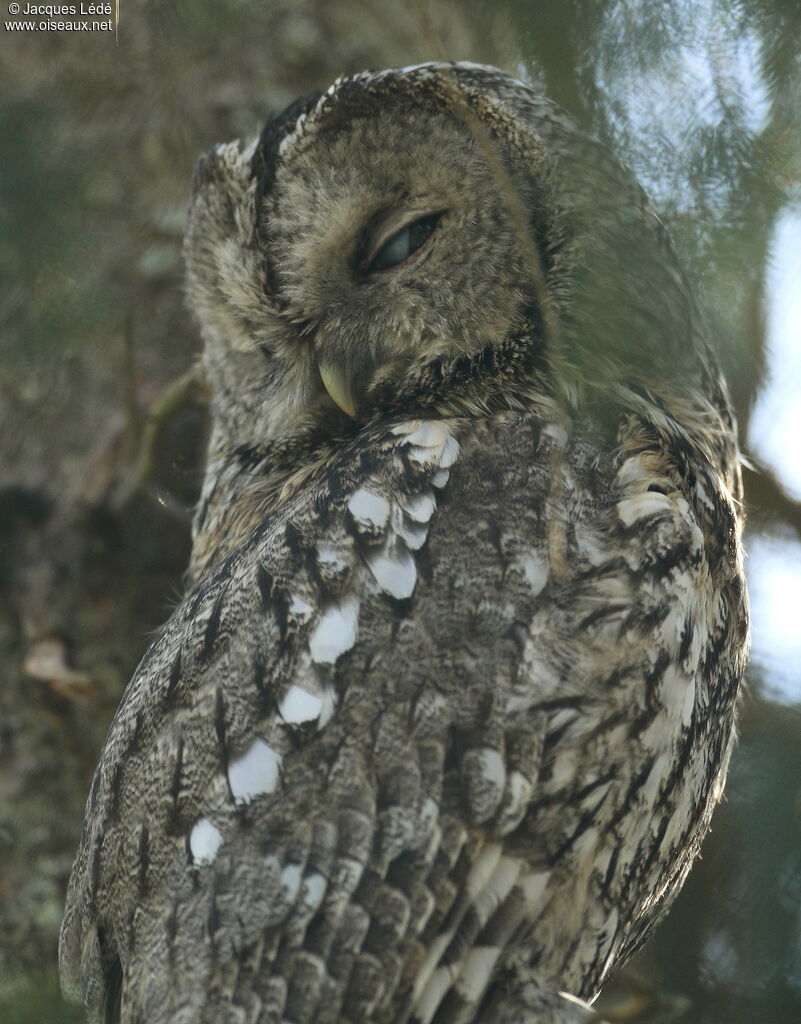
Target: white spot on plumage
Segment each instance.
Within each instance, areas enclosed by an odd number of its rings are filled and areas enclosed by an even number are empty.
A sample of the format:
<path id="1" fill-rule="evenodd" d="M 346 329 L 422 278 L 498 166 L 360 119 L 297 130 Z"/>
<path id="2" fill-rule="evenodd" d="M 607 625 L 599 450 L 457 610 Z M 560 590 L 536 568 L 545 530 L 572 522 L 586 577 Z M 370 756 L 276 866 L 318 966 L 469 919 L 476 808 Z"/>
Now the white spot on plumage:
<path id="1" fill-rule="evenodd" d="M 257 136 L 246 146 L 242 150 L 242 159 L 247 165 L 252 160 L 258 148 L 259 140 Z M 219 153 L 229 148 L 230 147 L 224 144 L 216 148 Z"/>
<path id="2" fill-rule="evenodd" d="M 284 866 L 281 872 L 280 879 L 280 884 L 282 891 L 282 896 L 286 902 L 293 903 L 297 896 L 300 889 L 302 870 L 301 864 L 291 863 Z"/>
<path id="3" fill-rule="evenodd" d="M 532 910 L 537 908 L 541 902 L 545 893 L 551 876 L 551 872 L 532 872 L 527 875 L 521 880 L 520 885 L 527 906 Z"/>
<path id="4" fill-rule="evenodd" d="M 414 421 L 406 421 L 396 424 L 391 428 L 391 432 L 396 436 L 405 435 L 410 435 L 422 426 L 422 421 L 418 420 Z"/>
<path id="5" fill-rule="evenodd" d="M 436 500 L 431 492 L 426 492 L 412 496 L 399 495 L 399 502 L 406 513 L 410 518 L 419 523 L 425 523 L 429 521 L 436 509 Z"/>
<path id="6" fill-rule="evenodd" d="M 580 715 L 576 709 L 572 708 L 563 708 L 554 712 L 548 719 L 547 730 L 549 736 L 559 731 L 563 736 L 566 730 L 579 719 Z"/>
<path id="7" fill-rule="evenodd" d="M 457 980 L 457 989 L 463 994 L 471 992 L 474 984 L 479 995 L 485 987 L 491 971 L 491 963 L 485 975 L 481 970 L 481 964 L 488 965 L 488 959 L 479 953 L 474 962 L 473 954 L 491 947 L 474 947 L 463 961 L 440 966 L 430 974 L 432 965 L 438 962 L 458 929 L 451 929 L 438 937 L 431 945 L 422 974 L 422 983 L 416 991 L 417 1004 L 416 1015 L 423 1022 L 431 1020 L 443 998 L 453 982 Z M 522 861 L 517 858 L 501 856 L 500 844 L 491 844 L 484 849 L 470 872 L 466 884 L 481 926 L 485 924 L 510 893 L 521 871 Z"/>
<path id="8" fill-rule="evenodd" d="M 297 620 L 301 622 L 306 622 L 311 616 L 313 609 L 305 600 L 293 594 L 289 606 L 289 613 Z"/>
<path id="9" fill-rule="evenodd" d="M 341 554 L 332 548 L 325 546 L 321 546 L 317 552 L 317 560 L 321 565 L 329 570 L 336 572 L 341 572 L 348 568 L 347 563 L 343 558 Z"/>
<path id="10" fill-rule="evenodd" d="M 405 443 L 410 446 L 409 457 L 421 466 L 436 468 L 435 475 L 444 471 L 456 461 L 460 450 L 458 442 L 450 435 L 447 425 L 440 421 L 412 421 L 394 426 L 393 433 L 401 435 L 406 434 Z M 447 476 L 440 475 L 434 485 L 440 487 L 447 483 Z"/>
<path id="11" fill-rule="evenodd" d="M 685 597 L 686 591 L 682 586 L 684 579 L 677 575 L 674 585 L 674 593 L 676 597 L 676 603 L 671 606 L 669 611 L 659 628 L 659 633 L 667 649 L 677 649 L 680 644 L 688 608 L 691 604 L 691 597 Z M 684 589 L 684 593 L 679 592 Z"/>
<path id="12" fill-rule="evenodd" d="M 496 946 L 475 946 L 469 953 L 465 959 L 460 976 L 456 985 L 457 990 L 466 1002 L 473 1006 L 477 1004 L 488 984 L 492 973 L 501 951 Z"/>
<path id="13" fill-rule="evenodd" d="M 440 489 L 444 488 L 448 483 L 450 475 L 448 469 L 440 469 L 435 472 L 431 478 L 431 483 L 435 488 Z"/>
<path id="14" fill-rule="evenodd" d="M 286 723 L 297 724 L 314 720 L 319 716 L 324 702 L 317 696 L 297 685 L 292 684 L 279 705 L 278 712 Z"/>
<path id="15" fill-rule="evenodd" d="M 428 526 L 425 524 L 415 523 L 407 524 L 401 520 L 395 527 L 395 532 L 405 543 L 410 550 L 418 550 L 422 547 L 426 540 L 428 535 Z"/>
<path id="16" fill-rule="evenodd" d="M 359 602 L 353 598 L 348 598 L 327 610 L 316 625 L 309 639 L 309 646 L 312 659 L 318 664 L 334 664 L 338 658 L 355 644 L 358 625 Z"/>
<path id="17" fill-rule="evenodd" d="M 509 776 L 503 806 L 499 818 L 498 826 L 502 835 L 507 834 L 517 827 L 525 812 L 533 789 L 532 782 L 522 773 L 514 770 Z"/>
<path id="18" fill-rule="evenodd" d="M 279 157 L 284 155 L 290 144 L 295 141 L 296 133 L 292 133 L 283 139 L 279 145 Z"/>
<path id="19" fill-rule="evenodd" d="M 418 906 L 417 915 L 412 924 L 413 933 L 418 935 L 422 933 L 426 926 L 436 906 L 436 902 L 433 895 L 428 890 L 423 890 L 420 898 L 422 906 Z"/>
<path id="20" fill-rule="evenodd" d="M 696 698 L 696 685 L 695 680 L 690 677 L 685 677 L 686 681 L 686 687 L 683 702 L 681 708 L 681 715 L 682 723 L 686 728 L 691 724 Z"/>
<path id="21" fill-rule="evenodd" d="M 419 819 L 419 827 L 420 833 L 423 837 L 428 836 L 437 823 L 439 816 L 439 807 L 436 801 L 429 796 L 423 803 L 420 810 Z"/>
<path id="22" fill-rule="evenodd" d="M 482 891 L 497 866 L 502 853 L 502 846 L 497 843 L 489 843 L 482 849 L 481 853 L 469 872 L 466 882 L 466 890 L 473 899 Z"/>
<path id="23" fill-rule="evenodd" d="M 327 881 L 325 877 L 317 871 L 305 877 L 303 881 L 300 892 L 300 901 L 306 913 L 311 914 L 315 912 L 322 903 L 327 887 Z"/>
<path id="24" fill-rule="evenodd" d="M 421 846 L 421 853 L 425 862 L 428 864 L 435 855 L 441 844 L 442 840 L 442 829 L 438 822 L 436 822 Z"/>
<path id="25" fill-rule="evenodd" d="M 333 688 L 329 686 L 325 686 L 322 691 L 321 698 L 321 708 L 319 716 L 318 725 L 319 729 L 323 728 L 330 720 L 333 715 L 336 705 L 336 694 Z"/>
<path id="26" fill-rule="evenodd" d="M 695 704 L 696 689 L 694 679 L 674 664 L 670 664 L 664 671 L 659 691 L 660 701 L 668 711 L 677 712 L 682 725 L 686 727 L 690 724 Z"/>
<path id="27" fill-rule="evenodd" d="M 658 798 L 661 787 L 669 774 L 672 762 L 672 756 L 667 752 L 662 752 L 656 759 L 653 764 L 646 780 L 642 787 L 642 803 L 650 810 L 655 804 Z"/>
<path id="28" fill-rule="evenodd" d="M 189 841 L 190 851 L 195 864 L 207 864 L 213 861 L 223 841 L 221 832 L 206 818 L 200 818 L 194 825 L 191 831 Z"/>
<path id="29" fill-rule="evenodd" d="M 523 557 L 520 564 L 524 574 L 534 596 L 538 595 L 544 587 L 548 577 L 548 566 L 544 561 L 531 553 Z"/>
<path id="30" fill-rule="evenodd" d="M 366 561 L 369 568 L 376 581 L 382 589 L 396 599 L 404 599 L 410 597 L 414 590 L 417 576 L 415 563 L 413 557 L 405 547 L 398 546 L 393 550 L 386 550 L 379 552 L 369 552 L 366 556 Z"/>
<path id="31" fill-rule="evenodd" d="M 329 895 L 331 899 L 343 906 L 347 901 L 349 896 L 355 891 L 364 870 L 364 864 L 359 860 L 353 857 L 342 856 L 338 858 L 334 865 L 332 890 Z"/>
<path id="32" fill-rule="evenodd" d="M 478 754 L 482 777 L 491 785 L 502 790 L 506 781 L 506 767 L 500 751 L 495 750 L 494 746 L 485 746 Z"/>
<path id="33" fill-rule="evenodd" d="M 705 488 L 701 482 L 697 480 L 695 487 L 696 494 L 701 502 L 704 504 L 707 509 L 714 512 L 715 506 L 713 502 L 710 498 Z"/>
<path id="34" fill-rule="evenodd" d="M 519 858 L 511 857 L 501 857 L 483 889 L 476 895 L 475 906 L 482 924 L 487 922 L 499 905 L 505 900 L 517 880 L 523 865 Z"/>
<path id="35" fill-rule="evenodd" d="M 418 428 L 408 435 L 407 444 L 424 448 L 433 448 L 442 449 L 449 435 L 446 425 L 440 421 L 423 421 Z"/>
<path id="36" fill-rule="evenodd" d="M 581 523 L 575 523 L 575 530 L 576 543 L 580 554 L 584 557 L 594 566 L 600 566 L 609 559 L 609 549 L 596 531 Z"/>
<path id="37" fill-rule="evenodd" d="M 418 971 L 415 980 L 412 999 L 415 1006 L 426 990 L 433 973 L 445 950 L 448 946 L 455 932 L 455 926 L 438 933 L 431 942 L 424 962 Z"/>
<path id="38" fill-rule="evenodd" d="M 431 65 L 427 62 L 404 66 L 399 73 L 406 74 L 429 68 Z M 461 66 L 466 66 L 466 62 L 461 62 Z"/>
<path id="39" fill-rule="evenodd" d="M 420 1024 L 429 1024 L 441 1002 L 451 985 L 453 978 L 452 970 L 445 966 L 437 968 L 426 986 L 415 1012 L 415 1019 L 419 1020 Z"/>
<path id="40" fill-rule="evenodd" d="M 246 803 L 258 796 L 273 792 L 278 782 L 282 757 L 261 739 L 256 738 L 243 755 L 231 762 L 228 769 L 228 779 L 232 795 L 237 803 Z"/>
<path id="41" fill-rule="evenodd" d="M 595 855 L 599 845 L 600 834 L 597 828 L 591 827 L 581 834 L 575 842 L 573 846 L 573 852 L 577 859 L 586 864 L 594 861 Z"/>
<path id="42" fill-rule="evenodd" d="M 595 814 L 606 800 L 612 786 L 612 782 L 606 782 L 596 787 L 583 801 L 583 807 L 586 813 Z"/>
<path id="43" fill-rule="evenodd" d="M 440 450 L 433 448 L 429 448 L 418 446 L 411 446 L 408 453 L 409 458 L 422 467 L 428 467 L 439 464 L 439 460 L 441 456 Z"/>
<path id="44" fill-rule="evenodd" d="M 356 523 L 369 529 L 381 530 L 385 526 L 389 516 L 390 508 L 389 502 L 383 497 L 373 493 L 364 488 L 360 488 L 353 494 L 348 503 L 348 509 Z"/>
<path id="45" fill-rule="evenodd" d="M 564 450 L 567 445 L 568 437 L 567 433 L 562 425 L 552 422 L 548 422 L 542 428 L 542 433 L 552 438 L 559 449 Z"/>
<path id="46" fill-rule="evenodd" d="M 623 499 L 617 503 L 618 513 L 624 525 L 629 526 L 636 521 L 651 515 L 660 514 L 671 511 L 671 502 L 668 496 L 656 491 L 646 491 L 640 494 Z"/>
<path id="47" fill-rule="evenodd" d="M 447 469 L 455 463 L 459 455 L 460 447 L 455 438 L 449 435 L 446 441 L 441 455 L 439 461 L 439 465 L 441 469 Z"/>
<path id="48" fill-rule="evenodd" d="M 653 474 L 650 468 L 644 461 L 642 455 L 631 456 L 624 460 L 616 474 L 615 480 L 618 487 L 622 489 L 629 489 L 633 488 L 639 492 L 645 491 L 646 485 L 646 478 L 651 479 Z"/>
<path id="49" fill-rule="evenodd" d="M 579 766 L 578 757 L 575 750 L 562 748 L 554 758 L 550 783 L 555 791 L 575 780 Z"/>

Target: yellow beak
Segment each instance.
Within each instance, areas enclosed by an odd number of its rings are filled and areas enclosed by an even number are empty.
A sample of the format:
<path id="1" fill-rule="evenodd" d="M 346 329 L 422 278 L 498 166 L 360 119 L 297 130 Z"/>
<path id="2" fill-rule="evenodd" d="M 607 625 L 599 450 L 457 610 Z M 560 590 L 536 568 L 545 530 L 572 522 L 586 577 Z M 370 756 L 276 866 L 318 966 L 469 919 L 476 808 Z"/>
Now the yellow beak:
<path id="1" fill-rule="evenodd" d="M 320 364 L 319 371 L 325 389 L 336 405 L 350 417 L 355 419 L 357 415 L 357 406 L 353 391 L 353 384 L 351 378 L 341 367 L 330 364 Z"/>

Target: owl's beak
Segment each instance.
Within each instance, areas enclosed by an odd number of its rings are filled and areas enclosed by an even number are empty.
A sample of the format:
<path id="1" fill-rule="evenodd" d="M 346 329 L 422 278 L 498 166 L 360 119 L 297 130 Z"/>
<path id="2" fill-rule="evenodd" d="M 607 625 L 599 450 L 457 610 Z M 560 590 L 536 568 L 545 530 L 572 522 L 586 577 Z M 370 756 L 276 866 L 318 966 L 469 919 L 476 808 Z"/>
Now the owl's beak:
<path id="1" fill-rule="evenodd" d="M 344 367 L 326 363 L 320 363 L 319 370 L 322 382 L 328 394 L 340 409 L 353 419 L 357 417 L 357 405 L 354 393 L 353 380 Z"/>

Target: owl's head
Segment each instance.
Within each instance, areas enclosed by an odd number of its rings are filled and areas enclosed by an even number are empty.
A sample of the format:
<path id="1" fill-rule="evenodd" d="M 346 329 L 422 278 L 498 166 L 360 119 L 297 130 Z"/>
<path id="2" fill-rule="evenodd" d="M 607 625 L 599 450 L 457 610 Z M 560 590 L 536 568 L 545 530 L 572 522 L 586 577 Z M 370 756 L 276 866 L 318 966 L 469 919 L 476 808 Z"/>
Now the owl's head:
<path id="1" fill-rule="evenodd" d="M 461 398 L 480 407 L 514 400 L 527 389 L 573 396 L 602 380 L 653 381 L 695 365 L 692 306 L 681 273 L 640 188 L 603 147 L 581 133 L 564 113 L 523 84 L 494 69 L 464 64 L 432 64 L 347 78 L 270 119 L 257 141 L 219 146 L 198 164 L 186 249 L 190 299 L 205 335 L 207 369 L 215 394 L 215 415 L 233 441 L 267 444 L 307 431 L 333 429 L 345 419 L 366 420 L 390 410 L 408 412 Z"/>

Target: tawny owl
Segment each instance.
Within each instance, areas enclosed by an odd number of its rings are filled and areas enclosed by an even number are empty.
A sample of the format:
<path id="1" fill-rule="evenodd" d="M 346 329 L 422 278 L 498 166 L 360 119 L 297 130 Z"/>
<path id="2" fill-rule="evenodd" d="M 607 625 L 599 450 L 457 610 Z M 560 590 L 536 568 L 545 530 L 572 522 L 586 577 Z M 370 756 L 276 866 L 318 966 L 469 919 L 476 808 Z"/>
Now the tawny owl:
<path id="1" fill-rule="evenodd" d="M 204 336 L 213 418 L 206 479 L 197 515 L 190 590 L 142 660 L 115 716 L 91 789 L 62 932 L 61 960 L 65 989 L 83 996 L 93 1021 L 327 1024 L 543 1024 L 581 1020 L 607 974 L 642 942 L 676 893 L 699 847 L 724 781 L 747 640 L 747 607 L 741 567 L 738 456 L 732 415 L 687 281 L 642 191 L 613 157 L 529 87 L 489 67 L 432 64 L 347 78 L 270 119 L 257 141 L 218 146 L 197 167 L 186 247 L 190 299 Z"/>

